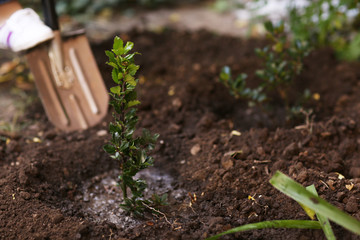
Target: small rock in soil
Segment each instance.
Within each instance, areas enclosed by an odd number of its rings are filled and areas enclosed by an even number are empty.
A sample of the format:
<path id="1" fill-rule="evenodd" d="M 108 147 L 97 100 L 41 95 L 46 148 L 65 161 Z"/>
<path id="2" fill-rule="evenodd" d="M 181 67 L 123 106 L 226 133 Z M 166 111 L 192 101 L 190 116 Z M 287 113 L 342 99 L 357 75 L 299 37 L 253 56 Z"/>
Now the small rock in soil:
<path id="1" fill-rule="evenodd" d="M 31 198 L 31 194 L 27 192 L 23 191 L 19 193 L 21 194 L 20 195 L 23 199 L 28 200 Z"/>
<path id="2" fill-rule="evenodd" d="M 290 144 L 284 149 L 283 154 L 284 156 L 289 157 L 295 155 L 297 155 L 299 153 L 299 149 L 297 143 L 294 142 Z"/>
<path id="3" fill-rule="evenodd" d="M 221 162 L 222 167 L 226 170 L 227 170 L 231 169 L 234 165 L 233 161 L 227 157 L 224 157 Z"/>
<path id="4" fill-rule="evenodd" d="M 97 135 L 97 136 L 101 137 L 102 136 L 106 136 L 108 132 L 106 131 L 108 130 L 100 130 L 96 133 Z"/>
<path id="5" fill-rule="evenodd" d="M 173 98 L 172 104 L 176 111 L 177 110 L 178 111 L 182 106 L 182 100 L 181 102 L 180 98 L 175 98 L 174 100 Z"/>
<path id="6" fill-rule="evenodd" d="M 181 126 L 178 125 L 174 123 L 172 123 L 171 125 L 170 123 L 169 129 L 169 133 L 176 134 L 180 132 L 181 130 Z"/>
<path id="7" fill-rule="evenodd" d="M 61 222 L 64 218 L 64 216 L 60 213 L 55 213 L 57 214 L 53 215 L 51 219 L 53 224 L 57 224 Z"/>
<path id="8" fill-rule="evenodd" d="M 193 156 L 197 155 L 201 150 L 201 148 L 200 144 L 198 144 L 194 145 L 191 149 L 191 151 L 190 151 Z"/>

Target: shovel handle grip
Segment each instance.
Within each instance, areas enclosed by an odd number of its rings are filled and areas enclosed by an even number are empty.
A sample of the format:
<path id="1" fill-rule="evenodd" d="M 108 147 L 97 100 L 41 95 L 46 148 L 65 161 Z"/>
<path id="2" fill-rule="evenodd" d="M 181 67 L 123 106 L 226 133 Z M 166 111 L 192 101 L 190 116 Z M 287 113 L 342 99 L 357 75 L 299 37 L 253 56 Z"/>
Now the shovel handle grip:
<path id="1" fill-rule="evenodd" d="M 50 27 L 53 31 L 59 30 L 59 25 L 58 18 L 55 7 L 55 0 L 42 0 L 42 4 L 44 15 L 45 20 L 45 24 Z"/>

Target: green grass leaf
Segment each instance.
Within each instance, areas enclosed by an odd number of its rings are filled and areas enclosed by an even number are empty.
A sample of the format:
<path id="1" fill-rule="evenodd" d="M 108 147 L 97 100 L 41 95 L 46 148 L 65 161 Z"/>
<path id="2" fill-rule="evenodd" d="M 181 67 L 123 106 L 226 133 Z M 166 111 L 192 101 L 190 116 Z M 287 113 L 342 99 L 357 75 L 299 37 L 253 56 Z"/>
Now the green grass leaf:
<path id="1" fill-rule="evenodd" d="M 271 221 L 266 221 L 255 223 L 247 224 L 242 226 L 236 227 L 216 235 L 206 239 L 207 240 L 214 240 L 224 235 L 240 232 L 259 229 L 272 228 L 285 228 L 306 229 L 321 229 L 320 223 L 316 221 L 304 220 L 275 220 Z"/>
<path id="2" fill-rule="evenodd" d="M 270 183 L 276 188 L 288 196 L 312 209 L 317 213 L 331 220 L 345 228 L 359 235 L 360 235 L 360 222 L 354 218 L 319 197 L 313 193 L 307 190 L 301 185 L 290 178 L 281 172 L 277 171 L 274 175 L 270 180 Z"/>
<path id="3" fill-rule="evenodd" d="M 328 219 L 324 216 L 318 213 L 316 215 L 320 223 L 324 233 L 327 239 L 328 240 L 336 240 L 336 238 L 331 227 L 331 225 Z M 306 187 L 306 191 L 307 190 L 311 192 L 317 196 L 318 196 L 317 192 L 314 185 L 309 185 L 311 186 Z"/>

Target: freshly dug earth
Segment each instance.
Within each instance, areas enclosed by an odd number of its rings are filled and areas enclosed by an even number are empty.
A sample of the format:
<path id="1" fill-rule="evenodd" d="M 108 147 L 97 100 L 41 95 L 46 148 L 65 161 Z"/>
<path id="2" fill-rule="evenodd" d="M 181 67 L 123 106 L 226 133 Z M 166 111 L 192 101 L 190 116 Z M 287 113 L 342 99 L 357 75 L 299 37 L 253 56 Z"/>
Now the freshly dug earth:
<path id="1" fill-rule="evenodd" d="M 202 239 L 239 225 L 267 220 L 284 219 L 309 219 L 297 203 L 276 190 L 268 182 L 274 172 L 280 170 L 305 186 L 315 184 L 320 196 L 360 220 L 360 83 L 360 63 L 337 62 L 331 50 L 325 49 L 313 52 L 306 60 L 303 73 L 296 79 L 292 92 L 299 95 L 306 88 L 320 95 L 320 99 L 309 104 L 315 110 L 310 124 L 305 124 L 304 116 L 295 120 L 288 120 L 281 101 L 274 102 L 273 109 L 265 112 L 255 108 L 248 108 L 244 101 L 232 98 L 227 89 L 218 82 L 217 77 L 222 66 L 230 65 L 236 73 L 245 72 L 249 75 L 249 84 L 254 85 L 257 81 L 253 71 L 261 67 L 261 63 L 253 52 L 253 48 L 265 45 L 264 41 L 254 39 L 246 40 L 219 36 L 206 32 L 190 33 L 167 31 L 159 34 L 145 32 L 122 34 L 123 39 L 135 42 L 136 50 L 143 54 L 136 58 L 141 67 L 138 92 L 142 103 L 139 109 L 139 129 L 146 128 L 161 135 L 154 154 L 156 170 L 169 175 L 174 180 L 168 193 L 169 205 L 160 209 L 167 217 L 168 223 L 163 215 L 144 217 L 125 227 L 120 224 L 115 224 L 107 219 L 97 220 L 86 211 L 86 205 L 89 200 L 81 197 L 84 183 L 101 176 L 116 177 L 107 175 L 119 166 L 102 151 L 102 146 L 110 137 L 102 132 L 111 120 L 111 114 L 98 126 L 82 132 L 65 133 L 57 130 L 48 122 L 39 101 L 34 103 L 28 110 L 23 120 L 32 124 L 9 141 L 0 141 L 0 239 Z M 224 237 L 225 239 L 325 239 L 321 230 L 298 230 L 269 229 L 245 232 Z M 110 68 L 105 65 L 106 59 L 103 51 L 112 48 L 112 39 L 99 45 L 94 45 L 93 49 L 107 85 L 111 87 Z M 360 239 L 360 238 L 333 223 L 334 232 L 339 239 Z M 230 134 L 234 130 L 241 132 L 240 136 Z M 118 207 L 120 200 L 114 202 L 114 209 Z M 156 181 L 149 187 L 157 188 Z M 240 153 L 233 155 L 234 150 Z"/>

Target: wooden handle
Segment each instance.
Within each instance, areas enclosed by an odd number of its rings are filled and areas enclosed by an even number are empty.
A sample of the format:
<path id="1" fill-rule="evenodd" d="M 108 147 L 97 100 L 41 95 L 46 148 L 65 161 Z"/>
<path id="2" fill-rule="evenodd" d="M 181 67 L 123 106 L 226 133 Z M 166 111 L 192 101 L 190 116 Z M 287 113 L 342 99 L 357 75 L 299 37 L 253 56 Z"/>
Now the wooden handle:
<path id="1" fill-rule="evenodd" d="M 58 16 L 57 15 L 55 7 L 55 1 L 53 0 L 42 0 L 42 5 L 44 13 L 45 23 L 48 26 L 53 30 L 59 30 Z"/>

